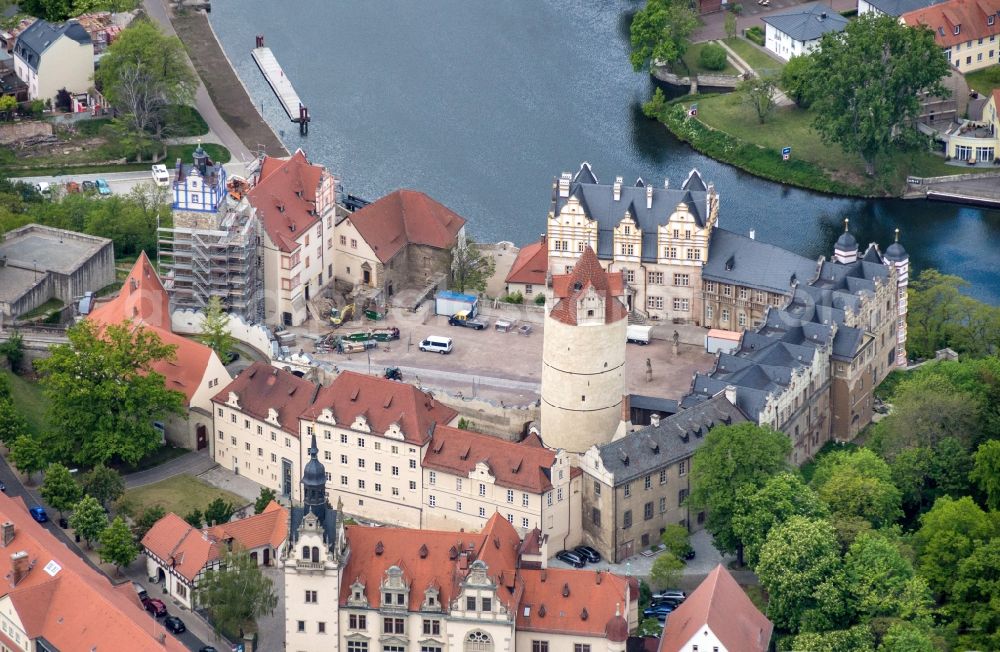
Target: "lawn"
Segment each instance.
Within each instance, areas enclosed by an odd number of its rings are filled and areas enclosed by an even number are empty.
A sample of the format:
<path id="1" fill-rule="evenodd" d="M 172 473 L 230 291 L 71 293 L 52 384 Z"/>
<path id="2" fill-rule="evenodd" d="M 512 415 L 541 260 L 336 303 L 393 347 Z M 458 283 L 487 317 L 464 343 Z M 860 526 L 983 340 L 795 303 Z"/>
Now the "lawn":
<path id="1" fill-rule="evenodd" d="M 171 137 L 180 137 L 201 136 L 207 134 L 209 129 L 207 124 L 196 108 L 186 105 L 170 105 L 167 109 L 165 122 L 168 126 L 168 130 Z"/>
<path id="2" fill-rule="evenodd" d="M 762 76 L 778 75 L 785 64 L 770 56 L 760 48 L 743 37 L 726 38 L 724 42 L 734 51 L 752 68 Z"/>
<path id="3" fill-rule="evenodd" d="M 47 407 L 47 401 L 38 383 L 30 381 L 23 376 L 19 376 L 6 369 L 1 369 L 0 373 L 4 374 L 9 381 L 15 405 L 27 422 L 30 433 L 34 435 L 40 434 L 45 429 L 45 415 Z"/>
<path id="4" fill-rule="evenodd" d="M 994 88 L 1000 88 L 1000 64 L 999 64 L 974 72 L 966 73 L 965 77 L 969 87 L 983 94 L 988 95 Z"/>
<path id="5" fill-rule="evenodd" d="M 246 501 L 233 493 L 214 487 L 190 475 L 179 475 L 148 485 L 126 491 L 123 500 L 128 502 L 137 514 L 150 507 L 158 505 L 168 512 L 173 512 L 183 517 L 195 509 L 204 510 L 210 502 L 219 497 L 239 507 L 244 505 Z"/>
<path id="6" fill-rule="evenodd" d="M 690 74 L 696 75 L 701 74 L 736 75 L 738 72 L 735 67 L 727 61 L 724 69 L 720 70 L 710 70 L 701 66 L 699 58 L 701 51 L 710 43 L 694 43 L 689 46 L 683 58 L 684 63 L 688 69 Z"/>

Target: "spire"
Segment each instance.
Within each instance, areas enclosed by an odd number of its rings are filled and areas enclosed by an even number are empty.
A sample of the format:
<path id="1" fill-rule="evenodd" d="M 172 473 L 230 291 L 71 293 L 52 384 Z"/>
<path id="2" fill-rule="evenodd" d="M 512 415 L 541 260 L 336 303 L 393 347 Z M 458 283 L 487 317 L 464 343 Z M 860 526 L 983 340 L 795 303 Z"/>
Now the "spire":
<path id="1" fill-rule="evenodd" d="M 317 442 L 315 432 L 311 439 L 311 443 L 310 447 L 307 452 L 309 453 L 311 460 L 318 460 L 317 456 L 318 452 Z"/>
<path id="2" fill-rule="evenodd" d="M 849 231 L 849 218 L 844 218 L 844 231 L 837 240 L 834 247 L 834 261 L 844 264 L 856 262 L 858 258 L 858 244 L 856 240 Z"/>
<path id="3" fill-rule="evenodd" d="M 844 233 L 848 233 L 849 231 L 849 218 L 845 218 L 844 221 Z"/>
<path id="4" fill-rule="evenodd" d="M 898 226 L 895 230 L 895 237 L 894 242 L 898 243 L 899 241 L 900 228 L 899 230 Z"/>
<path id="5" fill-rule="evenodd" d="M 325 518 L 327 503 L 325 487 L 326 483 L 326 474 L 324 465 L 317 459 L 318 450 L 315 433 L 311 439 L 311 444 L 308 450 L 310 458 L 305 467 L 302 480 L 303 490 L 303 502 L 306 512 L 312 511 L 321 522 L 325 522 Z"/>

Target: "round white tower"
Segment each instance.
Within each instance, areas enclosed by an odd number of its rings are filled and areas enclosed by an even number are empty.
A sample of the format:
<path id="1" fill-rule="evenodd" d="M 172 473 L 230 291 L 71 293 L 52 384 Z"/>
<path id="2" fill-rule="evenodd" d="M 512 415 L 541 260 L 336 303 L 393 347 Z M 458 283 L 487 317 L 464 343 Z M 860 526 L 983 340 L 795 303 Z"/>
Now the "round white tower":
<path id="1" fill-rule="evenodd" d="M 553 276 L 551 309 L 545 317 L 541 395 L 541 434 L 546 445 L 579 453 L 594 445 L 610 442 L 622 419 L 622 404 L 625 391 L 624 373 L 627 318 L 627 309 L 622 300 L 624 285 L 621 273 L 608 273 L 603 270 L 593 250 L 587 247 L 570 274 Z"/>

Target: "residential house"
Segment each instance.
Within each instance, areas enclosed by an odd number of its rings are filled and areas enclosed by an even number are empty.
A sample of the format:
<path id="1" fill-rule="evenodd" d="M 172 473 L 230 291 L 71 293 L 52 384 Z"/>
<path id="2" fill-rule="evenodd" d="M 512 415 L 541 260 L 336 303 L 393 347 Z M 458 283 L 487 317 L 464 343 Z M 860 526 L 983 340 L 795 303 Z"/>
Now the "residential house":
<path id="1" fill-rule="evenodd" d="M 690 596 L 670 614 L 660 640 L 659 652 L 768 652 L 774 626 L 756 607 L 732 576 L 722 565 L 717 565 Z"/>
<path id="2" fill-rule="evenodd" d="M 949 0 L 907 12 L 900 16 L 900 21 L 912 27 L 925 26 L 933 31 L 937 44 L 942 48 L 948 61 L 957 69 L 963 73 L 982 69 L 1000 63 L 1000 44 L 997 39 L 1000 34 L 1000 0 Z"/>
<path id="3" fill-rule="evenodd" d="M 189 609 L 195 608 L 195 589 L 207 571 L 218 569 L 226 551 L 236 549 L 244 551 L 260 565 L 269 566 L 283 554 L 288 535 L 289 512 L 273 500 L 260 514 L 222 524 L 213 524 L 205 528 L 195 528 L 173 512 L 169 513 L 154 524 L 142 539 L 141 545 L 146 558 L 147 576 L 156 580 L 170 597 Z"/>
<path id="4" fill-rule="evenodd" d="M 94 64 L 94 53 L 91 37 L 79 23 L 73 20 L 60 24 L 53 24 L 39 18 L 18 35 L 14 48 L 14 68 L 19 78 L 28 85 L 28 97 L 32 100 L 38 99 L 54 102 L 59 91 L 64 88 L 71 94 L 85 93 L 93 86 Z"/>
<path id="5" fill-rule="evenodd" d="M 192 339 L 175 334 L 172 329 L 168 294 L 151 262 L 143 251 L 137 260 L 117 295 L 110 300 L 97 303 L 86 318 L 102 327 L 117 324 L 127 324 L 135 328 L 146 328 L 155 333 L 163 343 L 176 347 L 173 359 L 160 361 L 152 366 L 153 371 L 162 375 L 167 389 L 178 391 L 184 395 L 187 412 L 183 417 L 172 416 L 164 424 L 155 424 L 164 430 L 166 440 L 176 446 L 199 450 L 211 446 L 212 418 L 212 397 L 232 378 L 218 356 L 211 348 Z"/>
<path id="6" fill-rule="evenodd" d="M 941 134 L 945 140 L 946 154 L 955 160 L 964 161 L 971 165 L 976 164 L 993 165 L 1000 157 L 1000 105 L 1000 89 L 993 89 L 986 101 L 979 109 L 977 119 L 964 120 L 950 124 L 947 130 Z"/>
<path id="7" fill-rule="evenodd" d="M 539 241 L 525 246 L 520 249 L 505 279 L 507 294 L 521 293 L 526 302 L 535 301 L 537 294 L 544 294 L 547 282 L 548 266 L 548 249 L 545 235 Z"/>
<path id="8" fill-rule="evenodd" d="M 301 148 L 288 158 L 263 157 L 254 173 L 252 187 L 246 196 L 256 213 L 262 227 L 264 308 L 264 317 L 267 322 L 285 325 L 299 325 L 307 319 L 306 303 L 319 295 L 320 290 L 334 277 L 334 219 L 338 181 L 324 166 L 310 163 Z"/>
<path id="9" fill-rule="evenodd" d="M 340 219 L 336 227 L 336 279 L 349 284 L 357 290 L 366 292 L 380 304 L 384 304 L 397 292 L 405 287 L 423 287 L 437 279 L 447 279 L 450 273 L 452 248 L 464 240 L 464 227 L 466 220 L 445 206 L 419 191 L 400 189 Z"/>
<path id="10" fill-rule="evenodd" d="M 873 13 L 878 16 L 885 15 L 897 17 L 909 12 L 938 4 L 947 0 L 858 0 L 858 17 L 867 13 Z"/>
<path id="11" fill-rule="evenodd" d="M 564 548 L 578 545 L 580 538 L 580 471 L 572 468 L 567 451 L 546 449 L 537 435 L 532 434 L 520 442 L 510 442 L 494 436 L 438 425 L 422 460 L 424 516 L 421 525 L 429 529 L 480 530 L 498 511 L 524 536 L 534 528 Z"/>
<path id="12" fill-rule="evenodd" d="M 819 45 L 820 38 L 826 33 L 843 31 L 848 23 L 847 19 L 825 3 L 819 2 L 797 6 L 793 9 L 763 16 L 762 19 L 765 24 L 765 48 L 786 61 L 793 57 L 809 53 Z"/>
<path id="13" fill-rule="evenodd" d="M 87 563 L 64 543 L 31 518 L 24 500 L 0 494 L 0 572 L 7 579 L 0 586 L 0 649 L 33 651 L 64 650 L 132 650 L 142 652 L 182 652 L 188 648 L 165 630 L 161 622 L 151 618 L 145 612 L 131 583 L 113 584 L 108 577 Z"/>
<path id="14" fill-rule="evenodd" d="M 651 424 L 606 444 L 593 446 L 583 456 L 580 463 L 583 474 L 582 493 L 583 541 L 601 552 L 606 559 L 619 562 L 659 543 L 660 536 L 668 524 L 681 524 L 692 530 L 701 529 L 704 513 L 691 514 L 684 502 L 690 490 L 691 459 L 710 429 L 718 425 L 730 425 L 747 421 L 746 417 L 736 405 L 734 392 L 720 391 L 716 396 L 662 419 L 654 414 Z"/>

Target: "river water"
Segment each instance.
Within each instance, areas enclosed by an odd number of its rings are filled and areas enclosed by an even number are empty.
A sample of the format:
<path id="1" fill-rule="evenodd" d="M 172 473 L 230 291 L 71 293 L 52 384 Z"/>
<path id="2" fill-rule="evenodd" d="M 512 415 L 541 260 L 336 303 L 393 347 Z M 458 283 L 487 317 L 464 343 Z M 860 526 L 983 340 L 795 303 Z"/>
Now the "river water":
<path id="1" fill-rule="evenodd" d="M 932 202 L 891 200 L 871 201 L 831 197 L 763 181 L 698 154 L 642 115 L 640 105 L 652 94 L 649 76 L 633 73 L 628 62 L 628 23 L 640 1 L 505 0 L 498 2 L 459 0 L 293 0 L 214 0 L 210 22 L 257 104 L 291 151 L 299 147 L 342 178 L 347 191 L 373 200 L 401 186 L 422 190 L 470 220 L 470 232 L 480 240 L 528 243 L 544 231 L 552 178 L 589 160 L 602 183 L 622 175 L 630 183 L 639 177 L 660 185 L 665 177 L 676 187 L 694 167 L 716 185 L 721 197 L 720 225 L 742 233 L 755 228 L 757 237 L 811 257 L 829 254 L 847 216 L 860 243 L 878 241 L 884 250 L 897 226 L 916 270 L 931 267 L 966 278 L 975 297 L 1000 305 L 1000 273 L 996 248 L 1000 243 L 1000 211 Z M 249 55 L 256 34 L 262 33 L 313 116 L 309 135 L 302 138 L 290 123 Z"/>

